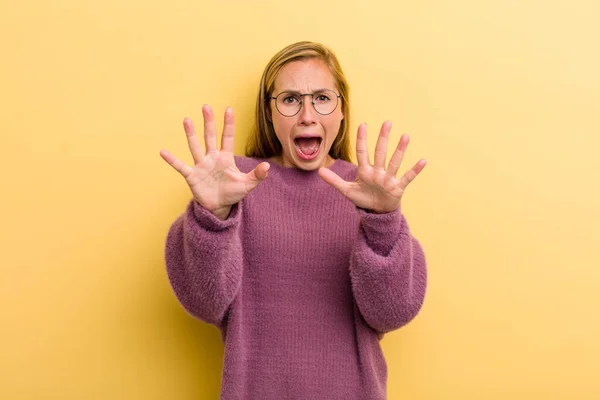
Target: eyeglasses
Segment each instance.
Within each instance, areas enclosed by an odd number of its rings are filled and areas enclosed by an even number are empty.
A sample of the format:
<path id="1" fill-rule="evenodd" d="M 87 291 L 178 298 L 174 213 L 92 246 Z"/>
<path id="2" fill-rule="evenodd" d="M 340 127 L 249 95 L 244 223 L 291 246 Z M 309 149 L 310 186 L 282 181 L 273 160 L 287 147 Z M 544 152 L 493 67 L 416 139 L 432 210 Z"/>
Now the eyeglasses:
<path id="1" fill-rule="evenodd" d="M 301 110 L 304 96 L 311 96 L 312 101 L 311 102 L 316 112 L 322 115 L 327 115 L 332 113 L 337 107 L 340 96 L 332 90 L 326 89 L 311 93 L 303 94 L 291 91 L 286 91 L 270 98 L 276 100 L 276 107 L 279 113 L 284 116 L 289 117 L 296 115 Z"/>

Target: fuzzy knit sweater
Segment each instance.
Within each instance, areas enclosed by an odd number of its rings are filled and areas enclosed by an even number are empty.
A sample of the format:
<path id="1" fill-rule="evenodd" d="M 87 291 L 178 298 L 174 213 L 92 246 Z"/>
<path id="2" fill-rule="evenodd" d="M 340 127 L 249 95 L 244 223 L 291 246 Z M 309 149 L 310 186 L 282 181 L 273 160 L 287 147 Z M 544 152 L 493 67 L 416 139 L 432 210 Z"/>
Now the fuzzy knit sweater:
<path id="1" fill-rule="evenodd" d="M 271 163 L 268 178 L 232 208 L 229 218 L 222 222 L 192 199 L 185 212 L 173 224 L 168 234 L 166 246 L 166 263 L 169 280 L 178 300 L 190 314 L 217 327 L 221 331 L 224 347 L 221 400 L 336 400 L 380 400 L 386 398 L 387 367 L 380 345 L 383 334 L 407 324 L 419 311 L 424 299 L 427 277 L 424 253 L 418 241 L 411 235 L 406 220 L 399 210 L 386 214 L 373 214 L 358 208 L 319 177 L 316 171 L 308 172 Z M 330 168 L 348 182 L 356 178 L 356 165 L 337 159 Z M 241 172 L 250 172 L 261 160 L 236 157 L 236 163 Z"/>

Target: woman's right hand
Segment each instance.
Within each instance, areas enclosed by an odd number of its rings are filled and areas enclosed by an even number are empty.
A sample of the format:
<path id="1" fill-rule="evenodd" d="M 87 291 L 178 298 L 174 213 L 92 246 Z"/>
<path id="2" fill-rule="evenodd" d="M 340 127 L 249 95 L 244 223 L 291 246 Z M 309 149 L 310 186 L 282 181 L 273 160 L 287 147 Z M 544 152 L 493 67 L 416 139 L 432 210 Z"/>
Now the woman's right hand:
<path id="1" fill-rule="evenodd" d="M 165 150 L 160 150 L 161 157 L 183 176 L 188 184 L 196 201 L 203 207 L 222 220 L 227 219 L 233 205 L 241 200 L 263 180 L 267 177 L 267 173 L 270 166 L 267 162 L 262 162 L 247 174 L 240 171 L 235 164 L 233 151 L 235 134 L 233 110 L 228 107 L 225 112 L 224 125 L 221 146 L 221 151 L 217 150 L 216 137 L 216 129 L 213 112 L 207 104 L 203 106 L 205 154 L 197 137 L 192 121 L 188 118 L 184 118 L 184 126 L 190 151 L 194 161 L 194 166 L 190 167 Z"/>

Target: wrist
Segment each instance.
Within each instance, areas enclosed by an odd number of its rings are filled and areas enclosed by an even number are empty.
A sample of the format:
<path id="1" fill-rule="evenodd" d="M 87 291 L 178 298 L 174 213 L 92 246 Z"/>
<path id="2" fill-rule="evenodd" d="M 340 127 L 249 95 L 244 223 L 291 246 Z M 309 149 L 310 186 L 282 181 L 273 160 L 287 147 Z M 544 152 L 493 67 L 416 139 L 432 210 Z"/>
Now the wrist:
<path id="1" fill-rule="evenodd" d="M 232 206 L 227 206 L 214 210 L 209 210 L 211 213 L 221 220 L 226 220 L 229 216 L 231 212 Z"/>
<path id="2" fill-rule="evenodd" d="M 202 204 L 198 199 L 194 199 L 194 202 L 198 205 L 212 214 L 219 219 L 223 221 L 227 219 L 228 218 L 230 214 L 232 209 L 232 205 L 229 205 L 216 208 L 210 208 Z"/>
<path id="3" fill-rule="evenodd" d="M 384 209 L 369 209 L 360 207 L 356 207 L 359 209 L 369 214 L 379 214 L 377 215 L 385 214 L 389 214 L 394 212 L 400 208 L 400 204 L 397 205 L 397 206 L 393 208 L 388 210 Z"/>

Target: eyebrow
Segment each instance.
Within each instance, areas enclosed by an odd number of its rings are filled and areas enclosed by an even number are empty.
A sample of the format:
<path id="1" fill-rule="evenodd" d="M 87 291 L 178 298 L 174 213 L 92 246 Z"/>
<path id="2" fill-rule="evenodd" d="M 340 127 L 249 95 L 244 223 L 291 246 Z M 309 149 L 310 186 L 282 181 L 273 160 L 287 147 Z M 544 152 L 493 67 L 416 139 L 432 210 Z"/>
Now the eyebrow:
<path id="1" fill-rule="evenodd" d="M 300 94 L 300 91 L 296 90 L 288 89 L 278 92 L 281 93 L 288 92 L 298 94 Z M 334 89 L 326 88 L 319 88 L 321 89 L 317 89 L 309 93 L 316 93 L 322 91 L 328 90 L 335 91 Z"/>

